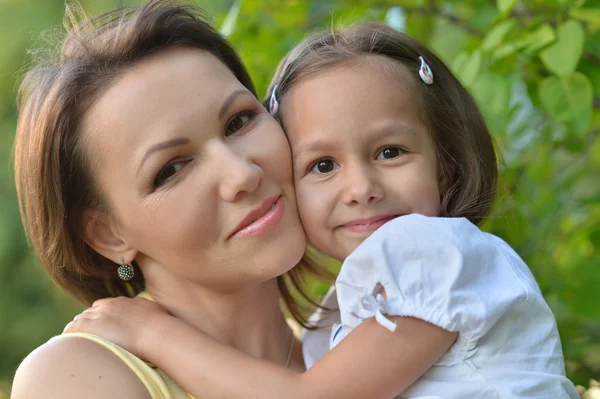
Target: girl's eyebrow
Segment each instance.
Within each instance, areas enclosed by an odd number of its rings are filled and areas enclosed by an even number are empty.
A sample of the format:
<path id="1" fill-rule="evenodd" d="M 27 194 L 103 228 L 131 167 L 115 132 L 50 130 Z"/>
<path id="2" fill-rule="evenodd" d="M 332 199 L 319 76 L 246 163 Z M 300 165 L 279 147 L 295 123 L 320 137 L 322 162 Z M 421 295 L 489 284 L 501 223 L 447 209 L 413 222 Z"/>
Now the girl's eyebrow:
<path id="1" fill-rule="evenodd" d="M 368 132 L 370 141 L 377 141 L 387 137 L 400 134 L 401 135 L 412 136 L 417 135 L 417 131 L 411 126 L 407 124 L 403 123 L 395 123 L 393 124 L 387 125 L 381 128 L 376 128 L 372 129 Z"/>
<path id="2" fill-rule="evenodd" d="M 374 129 L 369 132 L 369 141 L 375 142 L 384 138 L 387 137 L 398 134 L 410 136 L 416 135 L 417 131 L 412 127 L 406 124 L 403 123 L 399 124 L 395 124 L 383 127 L 385 128 Z M 325 139 L 315 139 L 300 143 L 299 145 L 292 148 L 293 158 L 295 159 L 306 153 L 315 152 L 320 152 L 329 151 L 335 148 L 335 144 L 330 142 Z"/>
<path id="3" fill-rule="evenodd" d="M 326 140 L 322 139 L 316 139 L 314 140 L 307 141 L 300 144 L 296 147 L 292 149 L 293 157 L 294 158 L 298 157 L 303 154 L 306 153 L 331 150 L 335 146 Z"/>

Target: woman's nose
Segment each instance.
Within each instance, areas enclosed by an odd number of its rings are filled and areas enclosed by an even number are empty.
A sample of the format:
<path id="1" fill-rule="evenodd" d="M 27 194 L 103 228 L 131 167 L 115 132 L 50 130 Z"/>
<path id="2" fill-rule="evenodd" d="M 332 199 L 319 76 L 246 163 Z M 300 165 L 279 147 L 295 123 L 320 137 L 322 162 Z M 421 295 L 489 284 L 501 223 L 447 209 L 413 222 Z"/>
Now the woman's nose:
<path id="1" fill-rule="evenodd" d="M 374 203 L 383 198 L 383 189 L 379 183 L 375 175 L 376 171 L 369 170 L 369 168 L 361 166 L 356 166 L 347 169 L 344 177 L 345 183 L 345 187 L 343 195 L 343 202 L 347 205 L 365 205 Z"/>
<path id="2" fill-rule="evenodd" d="M 228 148 L 224 148 L 219 154 L 222 159 L 217 165 L 222 165 L 221 169 L 221 180 L 219 183 L 219 194 L 226 202 L 234 202 L 244 195 L 244 193 L 252 193 L 259 187 L 264 175 L 263 169 L 248 156 L 242 153 L 237 153 Z"/>

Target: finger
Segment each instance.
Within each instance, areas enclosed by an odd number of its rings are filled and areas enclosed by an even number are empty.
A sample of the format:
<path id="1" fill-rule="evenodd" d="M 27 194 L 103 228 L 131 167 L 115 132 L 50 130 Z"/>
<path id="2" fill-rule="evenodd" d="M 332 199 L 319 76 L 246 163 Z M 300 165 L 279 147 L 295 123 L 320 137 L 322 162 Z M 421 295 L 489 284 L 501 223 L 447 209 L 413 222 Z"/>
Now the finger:
<path id="1" fill-rule="evenodd" d="M 86 309 L 82 312 L 74 316 L 73 321 L 77 321 L 83 319 L 95 319 L 98 317 L 98 313 L 95 309 L 89 308 L 87 309 Z"/>
<path id="2" fill-rule="evenodd" d="M 98 313 L 98 309 L 90 308 L 88 308 L 83 311 L 83 312 L 79 314 L 80 317 L 84 317 L 91 318 Z"/>
<path id="3" fill-rule="evenodd" d="M 63 334 L 68 333 L 78 332 L 77 325 L 77 320 L 75 319 L 67 324 L 63 330 Z"/>
<path id="4" fill-rule="evenodd" d="M 97 300 L 93 302 L 92 307 L 96 307 L 101 306 L 105 304 L 109 303 L 115 299 L 117 299 L 113 297 L 109 297 L 105 298 L 102 298 Z"/>
<path id="5" fill-rule="evenodd" d="M 101 334 L 104 328 L 109 328 L 112 324 L 112 320 L 104 318 L 89 317 L 89 315 L 80 314 L 77 318 L 66 325 L 63 331 L 65 333 L 71 333 L 75 332 L 84 333 L 89 333 L 98 335 L 102 335 Z"/>
<path id="6" fill-rule="evenodd" d="M 90 331 L 90 323 L 94 321 L 91 319 L 85 319 L 78 316 L 76 319 L 68 323 L 64 328 L 63 333 L 68 333 L 81 332 L 85 333 Z"/>

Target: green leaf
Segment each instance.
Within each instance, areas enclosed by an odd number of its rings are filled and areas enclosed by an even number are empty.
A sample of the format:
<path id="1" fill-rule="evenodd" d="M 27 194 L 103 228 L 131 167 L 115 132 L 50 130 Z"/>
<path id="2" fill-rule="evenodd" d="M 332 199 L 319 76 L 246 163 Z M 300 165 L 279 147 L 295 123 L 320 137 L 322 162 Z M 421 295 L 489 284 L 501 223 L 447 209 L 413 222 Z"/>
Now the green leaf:
<path id="1" fill-rule="evenodd" d="M 240 0 L 236 0 L 232 5 L 225 19 L 220 28 L 220 33 L 225 37 L 229 37 L 235 28 L 237 19 L 239 14 L 241 5 Z"/>
<path id="2" fill-rule="evenodd" d="M 494 51 L 492 57 L 494 61 L 504 58 L 516 52 L 519 48 L 519 43 L 508 43 L 501 46 Z"/>
<path id="3" fill-rule="evenodd" d="M 413 13 L 409 13 L 406 18 L 406 26 L 405 30 L 407 33 L 423 43 L 428 43 L 430 40 L 432 35 L 435 30 L 435 18 L 429 15 L 424 15 Z"/>
<path id="4" fill-rule="evenodd" d="M 509 13 L 513 8 L 518 0 L 497 0 L 496 2 L 498 9 L 501 13 L 505 15 Z"/>
<path id="5" fill-rule="evenodd" d="M 578 67 L 578 71 L 582 73 L 589 78 L 592 84 L 595 97 L 600 97 L 600 69 L 593 61 L 587 60 L 583 60 Z"/>
<path id="6" fill-rule="evenodd" d="M 600 24 L 600 9 L 582 8 L 572 10 L 570 15 L 574 18 L 585 22 L 589 22 L 593 23 Z"/>
<path id="7" fill-rule="evenodd" d="M 436 29 L 432 33 L 430 37 L 429 46 L 439 57 L 446 61 L 455 59 L 459 53 L 463 50 L 469 38 L 468 34 L 461 28 L 443 19 L 438 22 Z M 411 35 L 410 25 L 408 25 L 406 32 Z"/>
<path id="8" fill-rule="evenodd" d="M 506 116 L 508 112 L 510 96 L 510 81 L 502 76 L 492 72 L 481 73 L 473 85 L 472 92 L 484 114 L 487 118 L 492 117 L 497 117 Z"/>
<path id="9" fill-rule="evenodd" d="M 462 53 L 457 56 L 453 64 L 453 69 L 460 79 L 465 86 L 470 87 L 476 79 L 481 65 L 481 51 L 474 51 L 470 56 L 466 53 Z"/>
<path id="10" fill-rule="evenodd" d="M 569 20 L 560 26 L 557 32 L 558 40 L 540 53 L 540 57 L 546 68 L 556 75 L 565 76 L 572 74 L 575 70 L 583 52 L 585 36 L 584 31 L 580 23 L 574 20 Z"/>
<path id="11" fill-rule="evenodd" d="M 500 23 L 490 30 L 483 40 L 481 46 L 481 50 L 485 52 L 489 51 L 497 47 L 501 43 L 508 32 L 514 27 L 516 23 L 515 19 L 512 18 L 507 20 Z"/>
<path id="12" fill-rule="evenodd" d="M 600 58 L 600 29 L 599 29 L 592 35 L 587 37 L 586 50 L 590 52 L 590 53 L 598 58 Z"/>
<path id="13" fill-rule="evenodd" d="M 600 167 L 600 135 L 598 135 L 591 146 L 590 151 L 590 156 L 592 164 L 597 167 Z"/>
<path id="14" fill-rule="evenodd" d="M 594 129 L 600 129 L 600 110 L 596 108 L 594 108 L 592 112 L 592 117 L 591 128 Z"/>
<path id="15" fill-rule="evenodd" d="M 547 182 L 554 172 L 553 168 L 553 164 L 551 155 L 552 153 L 549 148 L 545 148 L 538 153 L 536 157 L 535 162 L 532 162 L 527 171 L 529 177 L 535 182 L 540 183 Z"/>
<path id="16" fill-rule="evenodd" d="M 527 45 L 526 50 L 530 55 L 536 52 L 540 49 L 546 46 L 555 41 L 556 37 L 554 30 L 547 22 L 531 33 L 527 36 Z"/>
<path id="17" fill-rule="evenodd" d="M 509 111 L 509 103 L 512 83 L 510 79 L 500 74 L 489 71 L 482 71 L 477 78 L 470 90 L 477 102 L 485 118 L 487 125 L 491 133 L 498 136 L 506 134 Z"/>
<path id="18" fill-rule="evenodd" d="M 592 104 L 593 98 L 592 86 L 588 78 L 584 75 L 578 72 L 568 77 L 560 77 L 552 76 L 545 79 L 539 84 L 539 94 L 542 104 L 546 110 L 556 121 L 569 124 L 579 133 L 584 133 L 589 126 L 591 121 Z"/>

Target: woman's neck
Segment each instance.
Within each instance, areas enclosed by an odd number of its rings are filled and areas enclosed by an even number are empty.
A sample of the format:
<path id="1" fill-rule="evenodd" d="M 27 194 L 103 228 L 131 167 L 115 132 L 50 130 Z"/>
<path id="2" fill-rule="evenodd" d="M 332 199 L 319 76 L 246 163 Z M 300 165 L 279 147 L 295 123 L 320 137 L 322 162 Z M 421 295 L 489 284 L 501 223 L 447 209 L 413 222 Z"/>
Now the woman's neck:
<path id="1" fill-rule="evenodd" d="M 275 279 L 228 293 L 211 291 L 202 286 L 190 282 L 174 281 L 169 285 L 169 277 L 161 279 L 159 284 L 146 283 L 146 289 L 155 301 L 166 308 L 170 313 L 218 341 L 255 357 L 267 360 L 283 365 L 287 360 L 293 335 L 281 311 L 279 304 L 279 291 Z M 298 357 L 294 356 L 292 363 L 298 368 Z M 296 345 L 295 356 L 299 345 Z"/>

